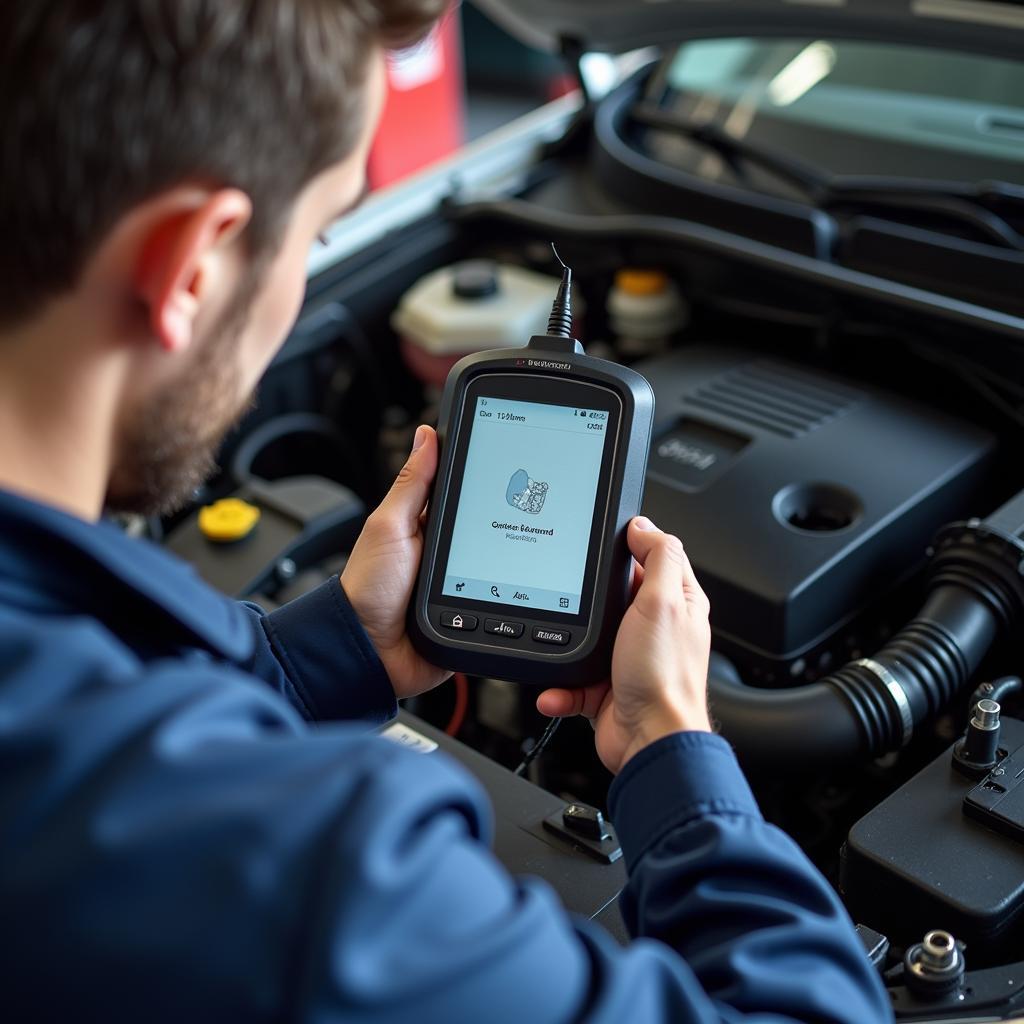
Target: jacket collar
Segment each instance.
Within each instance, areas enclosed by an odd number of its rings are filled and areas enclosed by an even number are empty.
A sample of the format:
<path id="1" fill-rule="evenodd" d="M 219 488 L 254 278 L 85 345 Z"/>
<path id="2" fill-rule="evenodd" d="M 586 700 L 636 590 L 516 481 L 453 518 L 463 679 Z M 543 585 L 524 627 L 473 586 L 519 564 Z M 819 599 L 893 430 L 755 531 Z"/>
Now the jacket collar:
<path id="1" fill-rule="evenodd" d="M 239 604 L 207 586 L 187 564 L 150 543 L 130 537 L 110 522 L 89 523 L 49 506 L 0 490 L 0 605 L 13 603 L 37 611 L 69 611 L 97 619 L 131 646 L 160 650 L 199 646 L 224 659 L 242 663 L 253 656 L 255 636 L 252 623 Z"/>

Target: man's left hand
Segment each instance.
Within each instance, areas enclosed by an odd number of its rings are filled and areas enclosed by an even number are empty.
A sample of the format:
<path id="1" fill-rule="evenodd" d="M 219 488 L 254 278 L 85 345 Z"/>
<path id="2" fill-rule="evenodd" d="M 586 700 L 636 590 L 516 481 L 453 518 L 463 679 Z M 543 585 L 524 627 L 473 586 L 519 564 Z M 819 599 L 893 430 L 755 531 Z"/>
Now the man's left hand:
<path id="1" fill-rule="evenodd" d="M 355 612 L 375 647 L 399 699 L 419 694 L 442 683 L 451 674 L 428 664 L 413 648 L 406 632 L 406 615 L 423 551 L 423 515 L 438 462 L 438 441 L 435 431 L 427 426 L 419 426 L 410 456 L 391 489 L 377 509 L 369 516 L 341 576 L 341 583 Z"/>

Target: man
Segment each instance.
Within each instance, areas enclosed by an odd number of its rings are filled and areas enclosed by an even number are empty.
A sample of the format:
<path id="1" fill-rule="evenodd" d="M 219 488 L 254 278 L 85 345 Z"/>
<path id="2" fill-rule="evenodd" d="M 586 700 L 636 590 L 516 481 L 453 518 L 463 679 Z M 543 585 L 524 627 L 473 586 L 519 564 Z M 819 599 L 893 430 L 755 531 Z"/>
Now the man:
<path id="1" fill-rule="evenodd" d="M 439 684 L 445 675 L 416 656 L 404 632 L 405 611 L 420 553 L 419 518 L 438 459 L 435 433 L 421 427 L 407 465 L 360 537 L 344 575 L 269 616 L 215 595 L 177 561 L 101 522 L 102 509 L 167 510 L 191 492 L 296 316 L 303 295 L 306 253 L 314 238 L 356 198 L 383 94 L 383 48 L 416 39 L 441 12 L 441 0 L 54 0 L 4 5 L 0 12 L 3 214 L 0 260 L 0 920 L 3 924 L 2 1001 L 4 1020 L 163 1021 L 838 1021 L 864 1023 L 888 1018 L 887 998 L 834 894 L 788 839 L 763 822 L 726 743 L 710 733 L 704 691 L 709 643 L 708 606 L 678 541 L 638 519 L 627 537 L 639 566 L 637 595 L 619 630 L 610 685 L 579 693 L 548 691 L 537 702 L 544 713 L 592 717 L 600 756 L 617 777 L 610 799 L 631 876 L 622 907 L 637 941 L 624 950 L 588 922 L 571 920 L 541 883 L 509 878 L 487 849 L 488 809 L 475 783 L 442 756 L 419 757 L 376 738 L 370 726 L 395 714 L 395 700 Z"/>

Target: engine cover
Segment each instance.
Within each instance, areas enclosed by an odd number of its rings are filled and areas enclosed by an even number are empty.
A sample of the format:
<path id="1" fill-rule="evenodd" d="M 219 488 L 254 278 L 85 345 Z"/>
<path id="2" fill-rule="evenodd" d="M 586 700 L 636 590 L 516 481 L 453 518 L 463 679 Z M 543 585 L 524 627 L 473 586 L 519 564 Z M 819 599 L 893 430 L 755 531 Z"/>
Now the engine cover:
<path id="1" fill-rule="evenodd" d="M 657 405 L 654 437 L 648 469 L 644 512 L 663 529 L 679 534 L 711 602 L 716 647 L 734 658 L 756 680 L 768 685 L 814 675 L 848 653 L 833 642 L 846 625 L 921 563 L 933 534 L 944 523 L 979 511 L 996 439 L 978 427 L 866 385 L 742 351 L 694 346 L 637 366 L 654 387 Z"/>

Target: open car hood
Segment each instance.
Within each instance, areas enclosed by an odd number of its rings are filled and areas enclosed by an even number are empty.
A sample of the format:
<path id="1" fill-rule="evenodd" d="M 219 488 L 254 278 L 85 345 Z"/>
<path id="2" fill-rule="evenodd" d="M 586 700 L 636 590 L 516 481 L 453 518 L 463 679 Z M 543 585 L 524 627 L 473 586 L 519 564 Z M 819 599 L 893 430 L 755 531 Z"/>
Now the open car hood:
<path id="1" fill-rule="evenodd" d="M 588 51 L 622 52 L 649 45 L 671 45 L 693 39 L 720 37 L 816 37 L 860 39 L 904 44 L 933 46 L 1021 59 L 1024 55 L 1024 3 L 1014 0 L 474 0 L 475 4 L 506 29 L 537 49 L 559 50 L 562 40 L 572 40 Z"/>

